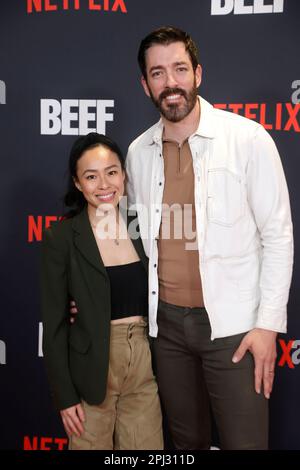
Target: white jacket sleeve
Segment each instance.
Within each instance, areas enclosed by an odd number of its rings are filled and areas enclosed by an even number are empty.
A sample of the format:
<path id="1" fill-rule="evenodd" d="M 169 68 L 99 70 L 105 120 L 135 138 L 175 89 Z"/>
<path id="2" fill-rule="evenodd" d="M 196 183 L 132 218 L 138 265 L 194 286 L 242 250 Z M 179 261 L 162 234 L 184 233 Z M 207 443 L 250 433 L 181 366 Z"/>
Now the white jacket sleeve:
<path id="1" fill-rule="evenodd" d="M 256 327 L 285 333 L 286 327 L 287 305 L 292 273 L 293 261 L 293 233 L 288 190 L 281 162 L 275 143 L 262 126 L 257 128 L 253 141 L 252 154 L 249 163 L 247 173 L 248 200 L 256 222 L 260 236 L 262 249 L 260 280 L 261 299 L 258 311 Z"/>

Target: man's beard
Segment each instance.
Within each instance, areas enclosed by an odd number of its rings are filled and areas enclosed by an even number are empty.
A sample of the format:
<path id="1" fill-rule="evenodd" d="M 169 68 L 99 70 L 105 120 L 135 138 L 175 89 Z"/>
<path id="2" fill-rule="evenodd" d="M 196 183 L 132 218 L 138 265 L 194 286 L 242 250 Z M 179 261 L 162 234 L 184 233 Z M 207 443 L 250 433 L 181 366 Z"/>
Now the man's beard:
<path id="1" fill-rule="evenodd" d="M 178 122 L 182 120 L 191 112 L 195 105 L 197 100 L 197 91 L 196 82 L 194 81 L 193 88 L 188 92 L 180 88 L 168 88 L 161 93 L 157 100 L 153 95 L 149 87 L 149 90 L 152 101 L 159 110 L 162 116 L 169 121 L 174 122 Z M 167 96 L 177 94 L 183 96 L 185 103 L 181 105 L 170 103 L 166 105 L 163 105 L 163 101 Z"/>

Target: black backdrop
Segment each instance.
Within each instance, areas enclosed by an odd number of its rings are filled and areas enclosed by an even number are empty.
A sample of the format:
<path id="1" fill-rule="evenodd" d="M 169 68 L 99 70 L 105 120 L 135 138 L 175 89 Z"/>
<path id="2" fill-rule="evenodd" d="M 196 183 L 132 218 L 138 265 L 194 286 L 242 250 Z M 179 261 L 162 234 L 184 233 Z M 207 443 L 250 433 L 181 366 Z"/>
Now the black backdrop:
<path id="1" fill-rule="evenodd" d="M 136 55 L 140 39 L 153 29 L 164 24 L 176 25 L 188 31 L 198 44 L 204 72 L 200 93 L 212 103 L 233 109 L 233 104 L 239 104 L 239 113 L 260 121 L 267 127 L 279 148 L 289 187 L 293 214 L 296 252 L 294 273 L 288 310 L 289 316 L 288 335 L 282 335 L 278 343 L 278 356 L 275 387 L 271 400 L 271 449 L 300 449 L 298 434 L 300 369 L 299 275 L 297 260 L 299 237 L 299 173 L 300 99 L 299 42 L 300 1 L 296 0 L 150 0 L 11 0 L 0 2 L 0 71 L 1 241 L 0 392 L 1 414 L 0 447 L 4 449 L 57 449 L 66 447 L 65 434 L 50 399 L 40 347 L 40 321 L 37 270 L 39 244 L 42 228 L 62 213 L 61 197 L 65 187 L 65 174 L 68 152 L 76 134 L 98 129 L 104 131 L 120 144 L 124 152 L 132 139 L 157 120 L 157 112 L 140 87 Z M 218 4 L 223 14 L 217 14 Z"/>

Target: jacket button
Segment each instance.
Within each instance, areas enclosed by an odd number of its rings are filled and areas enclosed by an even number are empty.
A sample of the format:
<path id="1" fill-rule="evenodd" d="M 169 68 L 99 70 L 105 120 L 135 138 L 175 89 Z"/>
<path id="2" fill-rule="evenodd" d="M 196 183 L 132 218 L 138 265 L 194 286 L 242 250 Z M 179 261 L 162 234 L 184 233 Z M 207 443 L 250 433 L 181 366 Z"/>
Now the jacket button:
<path id="1" fill-rule="evenodd" d="M 152 291 L 152 294 L 155 295 L 157 293 L 154 291 Z"/>
<path id="2" fill-rule="evenodd" d="M 157 264 L 154 264 L 154 268 L 158 267 L 157 266 Z"/>

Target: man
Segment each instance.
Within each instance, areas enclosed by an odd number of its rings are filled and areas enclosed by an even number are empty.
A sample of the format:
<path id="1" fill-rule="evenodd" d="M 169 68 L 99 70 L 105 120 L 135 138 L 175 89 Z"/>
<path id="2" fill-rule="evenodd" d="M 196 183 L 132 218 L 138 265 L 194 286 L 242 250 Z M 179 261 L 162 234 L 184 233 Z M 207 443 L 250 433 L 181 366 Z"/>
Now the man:
<path id="1" fill-rule="evenodd" d="M 222 449 L 266 449 L 268 445 L 268 402 L 273 384 L 276 353 L 276 334 L 286 331 L 286 307 L 291 278 L 293 257 L 292 227 L 288 192 L 279 156 L 273 141 L 260 124 L 230 113 L 215 109 L 197 94 L 202 72 L 198 61 L 196 46 L 188 34 L 176 28 L 163 27 L 149 34 L 141 43 L 138 56 L 144 91 L 160 111 L 161 120 L 130 144 L 127 160 L 129 202 L 136 207 L 145 250 L 149 258 L 149 322 L 160 394 L 174 444 L 177 449 L 204 449 L 210 447 L 210 405 L 214 414 Z M 176 234 L 181 223 L 189 225 L 189 233 Z"/>

